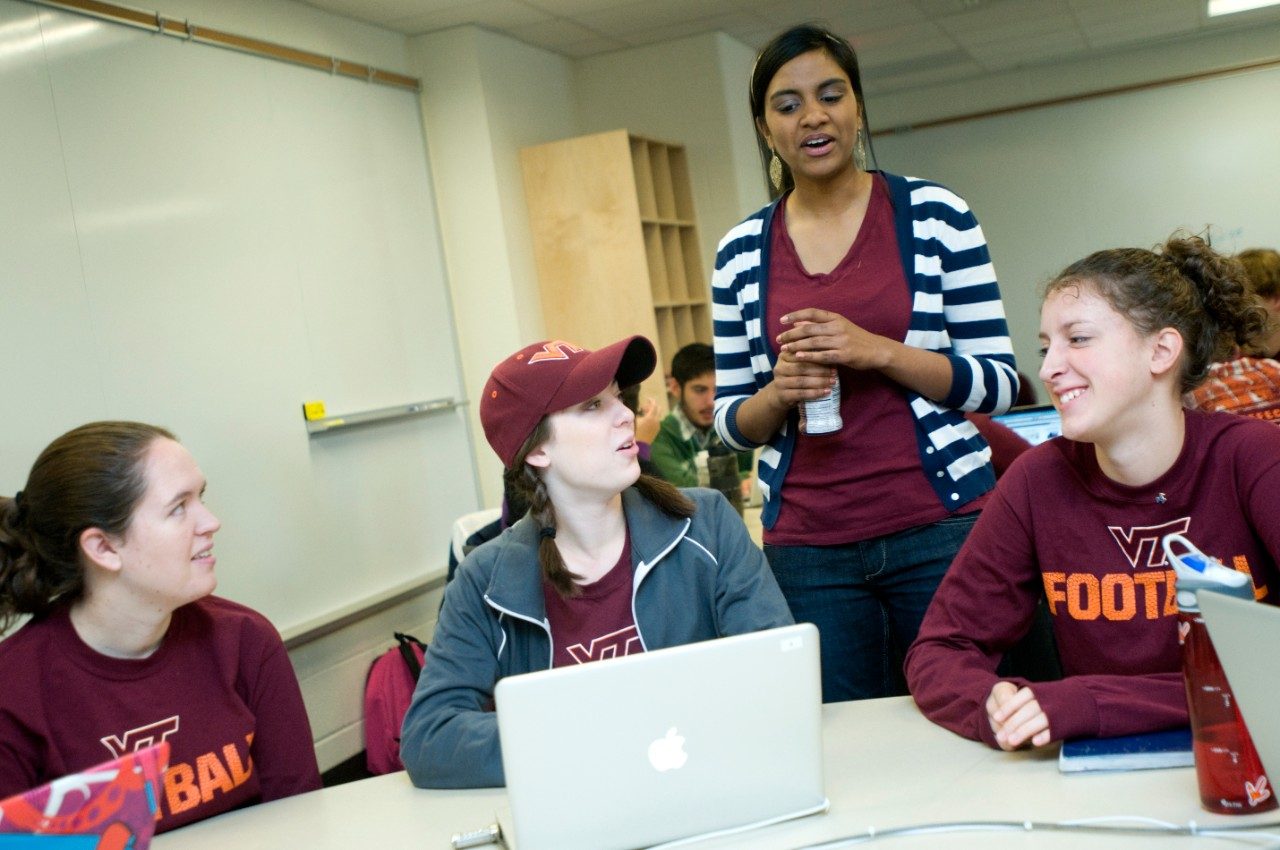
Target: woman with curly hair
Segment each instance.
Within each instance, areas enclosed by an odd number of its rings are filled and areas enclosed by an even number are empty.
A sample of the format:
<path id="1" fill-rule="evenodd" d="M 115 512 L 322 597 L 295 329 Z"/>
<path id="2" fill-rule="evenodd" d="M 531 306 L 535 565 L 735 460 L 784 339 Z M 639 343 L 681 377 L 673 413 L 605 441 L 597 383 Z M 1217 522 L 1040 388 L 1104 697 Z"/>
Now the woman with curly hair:
<path id="1" fill-rule="evenodd" d="M 1049 283 L 1041 311 L 1042 382 L 1062 416 L 1062 435 L 1023 454 L 1008 470 L 936 595 L 906 662 L 909 683 L 916 701 L 930 719 L 960 734 L 1007 750 L 1077 737 L 1111 737 L 1186 725 L 1187 710 L 1178 643 L 1174 575 L 1160 544 L 1166 534 L 1178 532 L 1224 563 L 1251 574 L 1257 598 L 1273 604 L 1280 598 L 1280 433 L 1273 425 L 1229 414 L 1183 410 L 1180 397 L 1204 378 L 1208 365 L 1236 345 L 1247 345 L 1265 330 L 1265 313 L 1244 287 L 1240 264 L 1216 253 L 1198 237 L 1173 237 L 1156 250 L 1103 250 L 1071 265 Z M 997 662 L 1030 624 L 1041 589 L 1046 596 L 1065 677 L 1059 681 L 1037 682 L 996 676 Z"/>

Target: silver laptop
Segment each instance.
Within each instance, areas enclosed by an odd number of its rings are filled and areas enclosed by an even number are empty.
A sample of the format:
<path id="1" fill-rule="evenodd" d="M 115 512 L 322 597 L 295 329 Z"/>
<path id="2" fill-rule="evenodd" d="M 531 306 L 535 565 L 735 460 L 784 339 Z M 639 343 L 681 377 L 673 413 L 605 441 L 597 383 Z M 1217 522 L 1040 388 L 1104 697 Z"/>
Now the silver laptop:
<path id="1" fill-rule="evenodd" d="M 629 850 L 695 836 L 753 827 L 826 810 L 822 762 L 820 666 L 817 629 L 809 623 L 507 678 L 498 683 L 495 693 L 499 729 L 514 843 L 518 850 Z"/>
<path id="2" fill-rule="evenodd" d="M 1061 418 L 1059 412 L 1050 404 L 1041 404 L 1015 408 L 1003 414 L 993 416 L 992 420 L 1011 429 L 1033 446 L 1061 435 Z"/>
<path id="3" fill-rule="evenodd" d="M 1275 709 L 1280 700 L 1280 657 L 1273 650 L 1280 642 L 1280 608 L 1211 591 L 1198 591 L 1197 596 L 1203 617 L 1231 688 L 1264 767 L 1273 781 L 1280 775 L 1280 720 Z"/>

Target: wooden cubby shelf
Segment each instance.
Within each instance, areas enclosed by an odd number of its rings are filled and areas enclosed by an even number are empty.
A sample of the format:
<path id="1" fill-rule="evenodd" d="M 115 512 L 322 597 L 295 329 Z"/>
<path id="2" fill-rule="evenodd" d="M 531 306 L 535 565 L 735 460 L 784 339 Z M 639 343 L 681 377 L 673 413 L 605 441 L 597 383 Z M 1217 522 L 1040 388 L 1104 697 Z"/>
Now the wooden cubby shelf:
<path id="1" fill-rule="evenodd" d="M 659 368 L 645 385 L 645 395 L 664 398 L 663 378 L 677 349 L 693 341 L 711 342 L 709 281 L 704 273 L 685 148 L 616 131 L 563 140 L 524 149 L 521 158 L 546 334 L 595 348 L 636 332 L 651 338 L 658 350 Z"/>

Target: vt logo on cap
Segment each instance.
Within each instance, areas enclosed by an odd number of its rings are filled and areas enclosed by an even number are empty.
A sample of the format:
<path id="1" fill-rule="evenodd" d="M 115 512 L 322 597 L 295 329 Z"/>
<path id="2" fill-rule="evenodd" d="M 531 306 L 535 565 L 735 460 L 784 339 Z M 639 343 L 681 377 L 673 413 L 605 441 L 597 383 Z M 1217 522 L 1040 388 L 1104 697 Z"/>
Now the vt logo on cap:
<path id="1" fill-rule="evenodd" d="M 571 343 L 560 340 L 556 340 L 544 344 L 542 350 L 532 355 L 529 359 L 529 364 L 550 360 L 567 360 L 571 354 L 581 353 L 585 350 Z"/>

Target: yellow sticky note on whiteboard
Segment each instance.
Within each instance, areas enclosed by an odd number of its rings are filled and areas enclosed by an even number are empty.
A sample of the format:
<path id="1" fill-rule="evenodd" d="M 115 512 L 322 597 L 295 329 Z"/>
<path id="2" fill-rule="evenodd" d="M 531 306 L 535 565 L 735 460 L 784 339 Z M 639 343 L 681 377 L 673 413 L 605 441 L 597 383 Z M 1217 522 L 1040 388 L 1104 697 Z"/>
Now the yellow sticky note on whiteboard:
<path id="1" fill-rule="evenodd" d="M 312 401 L 303 403 L 303 408 L 304 418 L 308 421 L 313 421 L 325 418 L 325 406 L 323 401 Z"/>

